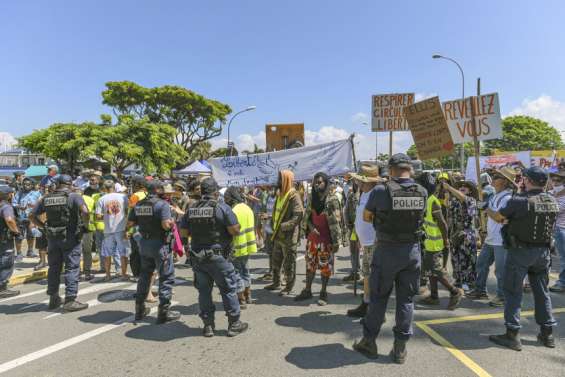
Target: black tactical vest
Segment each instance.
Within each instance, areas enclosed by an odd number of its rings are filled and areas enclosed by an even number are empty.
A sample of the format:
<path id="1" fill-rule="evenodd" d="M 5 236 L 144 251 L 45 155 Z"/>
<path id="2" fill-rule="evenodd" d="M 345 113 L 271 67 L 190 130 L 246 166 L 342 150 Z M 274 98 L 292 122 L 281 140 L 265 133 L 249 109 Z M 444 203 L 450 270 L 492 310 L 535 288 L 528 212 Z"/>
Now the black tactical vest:
<path id="1" fill-rule="evenodd" d="M 421 236 L 423 219 L 425 213 L 426 203 L 426 192 L 424 188 L 416 183 L 407 184 L 401 185 L 393 179 L 385 184 L 390 197 L 391 209 L 387 211 L 378 211 L 375 215 L 375 225 L 377 233 L 377 239 L 382 241 L 410 243 L 419 241 Z"/>
<path id="2" fill-rule="evenodd" d="M 190 226 L 192 242 L 197 245 L 211 245 L 218 244 L 221 242 L 216 222 L 216 213 L 217 201 L 210 199 L 200 199 L 188 207 L 187 219 Z"/>
<path id="3" fill-rule="evenodd" d="M 559 207 L 555 198 L 547 193 L 543 192 L 528 198 L 528 211 L 526 216 L 510 220 L 507 231 L 510 236 L 515 238 L 520 243 L 530 245 L 549 246 L 557 216 L 559 212 Z"/>
<path id="4" fill-rule="evenodd" d="M 3 217 L 0 217 L 0 241 L 1 243 L 5 243 L 9 241 L 13 238 L 5 220 Z M 0 203 L 0 212 L 5 206 L 9 206 L 9 204 L 7 203 Z"/>
<path id="5" fill-rule="evenodd" d="M 144 239 L 164 240 L 166 234 L 161 225 L 161 219 L 155 215 L 154 211 L 156 203 L 162 200 L 156 197 L 148 197 L 137 203 L 134 209 L 136 215 L 139 231 Z"/>
<path id="6" fill-rule="evenodd" d="M 67 230 L 70 224 L 70 220 L 71 215 L 69 199 L 69 193 L 64 191 L 56 191 L 56 192 L 48 194 L 43 198 L 43 203 L 45 210 L 47 219 L 46 224 L 46 232 L 48 237 L 66 239 L 67 237 Z"/>

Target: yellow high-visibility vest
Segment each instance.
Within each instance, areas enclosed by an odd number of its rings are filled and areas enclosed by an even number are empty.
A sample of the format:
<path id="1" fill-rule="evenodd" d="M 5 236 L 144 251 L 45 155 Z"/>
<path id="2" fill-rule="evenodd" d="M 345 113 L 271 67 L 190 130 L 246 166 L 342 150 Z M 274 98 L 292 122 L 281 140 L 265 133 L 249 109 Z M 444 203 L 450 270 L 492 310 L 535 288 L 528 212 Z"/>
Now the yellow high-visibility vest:
<path id="1" fill-rule="evenodd" d="M 444 243 L 442 235 L 440 230 L 436 222 L 433 218 L 432 211 L 433 206 L 434 202 L 438 207 L 441 207 L 441 203 L 439 199 L 434 195 L 430 195 L 427 200 L 426 212 L 424 220 L 424 228 L 425 234 L 424 247 L 426 251 L 433 252 L 438 252 L 444 250 Z"/>
<path id="2" fill-rule="evenodd" d="M 84 201 L 88 209 L 89 213 L 89 218 L 88 231 L 93 233 L 96 229 L 95 225 L 93 221 L 93 218 L 95 210 L 95 203 L 93 198 L 87 195 L 82 195 Z"/>
<path id="3" fill-rule="evenodd" d="M 90 217 L 90 222 L 94 224 L 95 228 L 95 230 L 100 231 L 104 231 L 104 221 L 102 220 L 98 220 L 96 219 L 95 210 L 91 212 Z M 96 193 L 92 195 L 92 197 L 94 201 L 94 209 L 95 209 L 100 199 L 104 194 L 105 193 Z"/>
<path id="4" fill-rule="evenodd" d="M 240 231 L 239 235 L 233 237 L 234 257 L 246 256 L 257 252 L 257 247 L 255 233 L 255 225 L 253 212 L 249 206 L 244 203 L 240 203 L 235 206 L 232 209 L 240 225 Z"/>

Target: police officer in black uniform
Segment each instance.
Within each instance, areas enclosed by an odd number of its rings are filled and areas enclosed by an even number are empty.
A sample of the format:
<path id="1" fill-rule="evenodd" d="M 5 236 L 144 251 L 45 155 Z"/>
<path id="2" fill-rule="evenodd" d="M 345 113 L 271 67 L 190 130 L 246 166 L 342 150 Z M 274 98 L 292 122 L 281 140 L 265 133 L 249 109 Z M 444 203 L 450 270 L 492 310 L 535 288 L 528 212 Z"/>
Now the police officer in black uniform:
<path id="1" fill-rule="evenodd" d="M 77 301 L 81 254 L 81 242 L 82 234 L 89 219 L 89 211 L 81 195 L 71 191 L 72 179 L 69 175 L 62 175 L 57 177 L 56 182 L 57 188 L 43 197 L 38 203 L 29 219 L 36 225 L 41 228 L 45 227 L 48 244 L 48 284 L 47 293 L 50 297 L 49 304 L 49 309 L 57 309 L 62 302 L 59 292 L 60 276 L 64 265 L 66 293 L 63 310 L 69 312 L 82 310 L 87 308 L 89 304 L 84 304 Z M 41 222 L 38 217 L 45 212 L 47 219 L 45 223 Z"/>
<path id="2" fill-rule="evenodd" d="M 206 178 L 201 183 L 201 198 L 190 205 L 181 223 L 181 233 L 184 237 L 191 236 L 191 245 L 190 258 L 194 273 L 195 286 L 199 293 L 200 316 L 204 323 L 203 336 L 208 337 L 214 336 L 215 322 L 214 323 L 215 306 L 212 299 L 212 290 L 214 281 L 219 288 L 229 324 L 227 336 L 233 337 L 247 330 L 248 324 L 240 321 L 240 307 L 237 294 L 237 276 L 233 264 L 227 260 L 232 251 L 231 241 L 233 236 L 239 234 L 240 228 L 236 216 L 228 205 L 218 202 L 218 186 L 214 178 Z"/>
<path id="3" fill-rule="evenodd" d="M 137 286 L 135 312 L 135 319 L 140 320 L 149 313 L 150 309 L 145 306 L 145 300 L 149 292 L 151 277 L 156 269 L 159 273 L 159 303 L 157 320 L 158 324 L 176 320 L 180 318 L 180 312 L 170 310 L 173 286 L 175 280 L 173 254 L 170 244 L 171 230 L 173 221 L 169 204 L 161 198 L 163 194 L 163 184 L 157 180 L 147 183 L 148 197 L 138 202 L 128 216 L 128 230 L 137 225 L 141 235 L 140 246 L 141 267 Z"/>
<path id="4" fill-rule="evenodd" d="M 501 335 L 491 335 L 488 339 L 497 344 L 518 351 L 523 348 L 519 337 L 520 323 L 520 312 L 522 300 L 524 277 L 528 276 L 534 298 L 536 323 L 540 326 L 538 341 L 547 347 L 555 348 L 555 341 L 551 330 L 557 324 L 552 314 L 552 305 L 548 290 L 550 258 L 549 246 L 554 226 L 559 209 L 556 199 L 543 190 L 549 177 L 541 167 L 532 167 L 523 171 L 525 192 L 513 196 L 497 213 L 487 208 L 487 212 L 498 222 L 507 222 L 502 231 L 504 244 L 508 251 L 504 268 L 504 276 L 503 287 L 505 298 L 504 314 L 506 333 Z"/>
<path id="5" fill-rule="evenodd" d="M 6 298 L 16 296 L 21 292 L 8 289 L 8 283 L 11 276 L 13 274 L 15 257 L 14 252 L 14 238 L 19 235 L 19 230 L 16 222 L 14 210 L 12 206 L 12 196 L 14 191 L 12 187 L 5 185 L 0 185 L 0 298 Z"/>
<path id="6" fill-rule="evenodd" d="M 395 286 L 396 296 L 396 324 L 393 329 L 395 340 L 391 356 L 394 362 L 401 364 L 406 361 L 406 343 L 412 334 L 413 298 L 418 292 L 421 260 L 419 241 L 427 196 L 426 190 L 411 179 L 412 166 L 410 157 L 404 154 L 394 154 L 388 162 L 390 180 L 386 184 L 376 186 L 371 193 L 365 208 L 363 220 L 375 224 L 377 242 L 371 266 L 370 285 L 370 301 L 367 314 L 362 320 L 363 330 L 363 339 L 353 344 L 354 349 L 370 358 L 378 358 L 376 340 L 385 319 L 386 308 L 391 291 Z"/>

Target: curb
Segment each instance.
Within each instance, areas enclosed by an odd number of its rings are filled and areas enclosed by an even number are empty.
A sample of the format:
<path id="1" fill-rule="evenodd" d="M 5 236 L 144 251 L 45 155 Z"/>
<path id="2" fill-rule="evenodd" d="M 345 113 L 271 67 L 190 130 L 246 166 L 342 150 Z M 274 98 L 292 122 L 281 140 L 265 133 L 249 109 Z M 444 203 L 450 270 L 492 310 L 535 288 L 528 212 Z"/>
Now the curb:
<path id="1" fill-rule="evenodd" d="M 31 282 L 42 280 L 47 278 L 48 274 L 48 269 L 47 268 L 37 271 L 32 271 L 28 273 L 19 274 L 11 277 L 9 281 L 9 285 L 12 286 L 19 285 Z M 93 259 L 92 268 L 99 268 L 99 259 Z M 82 268 L 83 263 L 81 259 L 80 267 Z"/>

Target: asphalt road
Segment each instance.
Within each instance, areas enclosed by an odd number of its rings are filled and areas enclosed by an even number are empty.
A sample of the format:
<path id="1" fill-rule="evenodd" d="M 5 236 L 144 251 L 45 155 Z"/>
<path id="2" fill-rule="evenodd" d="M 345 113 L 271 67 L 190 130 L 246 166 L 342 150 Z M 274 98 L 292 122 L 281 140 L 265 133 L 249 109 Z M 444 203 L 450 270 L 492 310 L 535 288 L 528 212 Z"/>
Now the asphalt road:
<path id="1" fill-rule="evenodd" d="M 537 327 L 531 315 L 523 317 L 523 352 L 516 352 L 500 348 L 490 343 L 487 335 L 503 331 L 503 321 L 500 317 L 501 308 L 490 308 L 486 302 L 463 301 L 461 307 L 454 311 L 445 310 L 448 292 L 440 291 L 442 299 L 441 307 L 431 309 L 417 306 L 415 333 L 408 346 L 408 359 L 405 365 L 392 364 L 388 356 L 393 341 L 391 328 L 394 320 L 394 297 L 389 304 L 387 321 L 377 342 L 381 356 L 376 360 L 369 360 L 352 350 L 352 342 L 362 336 L 359 322 L 346 317 L 346 310 L 357 305 L 360 300 L 352 295 L 352 285 L 340 282 L 349 267 L 348 250 L 342 249 L 337 257 L 335 274 L 329 286 L 329 305 L 319 308 L 315 298 L 309 302 L 296 303 L 291 299 L 263 290 L 264 283 L 255 281 L 253 288 L 255 303 L 243 312 L 242 319 L 250 323 L 250 331 L 233 339 L 226 336 L 227 320 L 222 310 L 220 296 L 215 289 L 217 335 L 213 338 L 202 338 L 201 333 L 202 324 L 198 316 L 197 292 L 192 283 L 192 270 L 178 267 L 174 298 L 175 306 L 183 315 L 180 321 L 155 326 L 155 309 L 149 318 L 139 323 L 133 321 L 135 283 L 113 282 L 81 282 L 78 299 L 91 304 L 90 308 L 82 312 L 62 314 L 58 311 L 47 311 L 44 282 L 21 285 L 22 295 L 13 299 L 0 300 L 0 374 L 11 376 L 305 376 L 565 376 L 565 294 L 552 294 L 559 324 L 556 330 L 557 349 L 546 349 L 535 342 Z M 266 254 L 257 254 L 250 263 L 254 276 L 262 276 L 267 265 Z M 304 286 L 304 260 L 299 255 L 297 292 Z M 522 308 L 527 311 L 533 307 L 531 295 L 527 294 Z M 457 317 L 467 317 L 444 323 L 427 323 L 422 322 Z M 319 278 L 313 288 L 315 294 L 320 290 Z M 433 340 L 421 327 L 434 335 Z M 494 281 L 492 277 L 489 284 L 493 288 Z"/>

